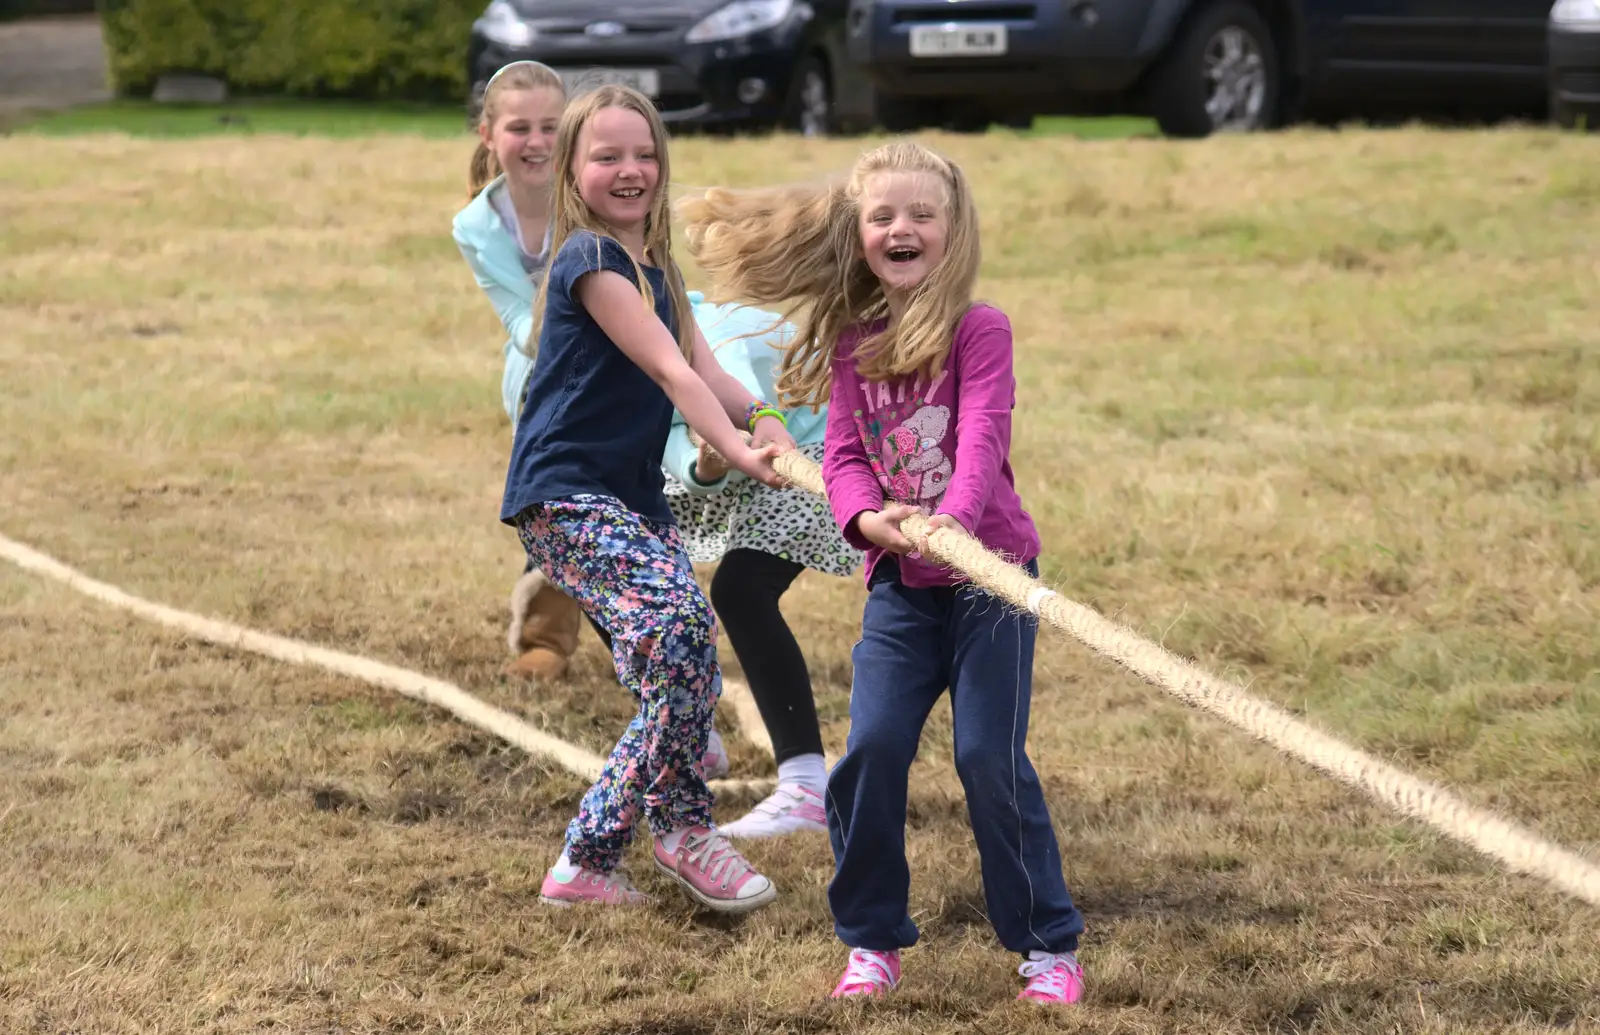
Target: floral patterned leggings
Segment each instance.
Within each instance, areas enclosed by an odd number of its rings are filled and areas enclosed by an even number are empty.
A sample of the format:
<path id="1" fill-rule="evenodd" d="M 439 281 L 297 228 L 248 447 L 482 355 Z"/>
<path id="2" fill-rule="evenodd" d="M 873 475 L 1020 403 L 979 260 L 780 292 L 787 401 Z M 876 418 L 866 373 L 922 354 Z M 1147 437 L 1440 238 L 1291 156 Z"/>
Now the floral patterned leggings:
<path id="1" fill-rule="evenodd" d="M 712 608 L 696 582 L 692 565 L 673 526 L 645 519 L 610 496 L 585 494 L 537 504 L 515 517 L 519 537 L 531 561 L 565 589 L 611 637 L 618 680 L 635 695 L 640 707 L 566 831 L 567 856 L 576 865 L 603 872 L 614 870 L 631 840 L 641 811 L 656 837 L 686 826 L 710 826 L 712 795 L 697 765 L 705 751 L 722 685 L 715 649 L 716 627 Z"/>

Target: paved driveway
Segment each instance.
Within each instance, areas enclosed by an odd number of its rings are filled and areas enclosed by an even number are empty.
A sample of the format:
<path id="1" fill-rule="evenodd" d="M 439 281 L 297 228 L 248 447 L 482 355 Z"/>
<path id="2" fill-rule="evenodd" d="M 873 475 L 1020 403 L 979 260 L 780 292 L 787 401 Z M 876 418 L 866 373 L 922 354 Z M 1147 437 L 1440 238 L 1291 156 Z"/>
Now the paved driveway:
<path id="1" fill-rule="evenodd" d="M 0 23 L 0 113 L 61 107 L 109 99 L 110 93 L 106 80 L 102 34 L 98 19 L 91 15 Z"/>

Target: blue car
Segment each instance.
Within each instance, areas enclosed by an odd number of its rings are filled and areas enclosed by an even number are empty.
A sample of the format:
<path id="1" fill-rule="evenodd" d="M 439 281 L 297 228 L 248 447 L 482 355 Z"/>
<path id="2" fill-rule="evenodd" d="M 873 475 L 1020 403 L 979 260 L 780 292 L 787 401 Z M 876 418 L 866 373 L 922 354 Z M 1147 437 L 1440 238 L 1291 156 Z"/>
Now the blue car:
<path id="1" fill-rule="evenodd" d="M 899 131 L 932 125 L 971 128 L 1053 114 L 1148 114 L 1167 135 L 1185 137 L 1269 128 L 1307 117 L 1334 118 L 1352 115 L 1493 115 L 1543 111 L 1547 96 L 1546 32 L 1551 0 L 851 0 L 848 53 L 868 71 L 887 127 Z"/>
<path id="2" fill-rule="evenodd" d="M 475 112 L 485 84 L 497 68 L 517 59 L 536 59 L 554 68 L 574 91 L 591 84 L 623 83 L 651 96 L 669 128 L 764 129 L 783 127 L 815 137 L 871 123 L 871 92 L 862 73 L 843 58 L 846 0 L 493 0 L 472 27 L 467 56 L 470 107 Z"/>

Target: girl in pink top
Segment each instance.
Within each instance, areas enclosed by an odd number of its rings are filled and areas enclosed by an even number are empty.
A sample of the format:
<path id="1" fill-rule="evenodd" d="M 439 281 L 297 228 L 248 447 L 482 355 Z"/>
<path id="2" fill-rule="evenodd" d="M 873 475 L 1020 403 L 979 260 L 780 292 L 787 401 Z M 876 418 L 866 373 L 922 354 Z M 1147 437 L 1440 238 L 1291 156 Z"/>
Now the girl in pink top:
<path id="1" fill-rule="evenodd" d="M 908 914 L 909 875 L 904 839 L 909 772 L 927 716 L 946 688 L 950 689 L 956 761 L 980 858 L 988 915 L 1002 944 L 1023 957 L 1021 998 L 1047 1004 L 1075 1003 L 1084 989 L 1076 952 L 1084 922 L 1065 885 L 1053 824 L 1025 746 L 1037 623 L 920 555 L 899 526 L 911 513 L 927 513 L 931 526 L 961 528 L 1037 575 L 1038 534 L 1015 489 L 1009 458 L 1015 384 L 1010 324 L 1001 310 L 971 300 L 979 262 L 978 223 L 967 181 L 957 165 L 912 142 L 896 141 L 863 155 L 843 185 L 746 191 L 714 190 L 683 205 L 691 250 L 714 285 L 709 297 L 771 306 L 795 321 L 798 330 L 777 385 L 788 405 L 829 403 L 824 475 L 833 513 L 850 542 L 867 551 L 868 596 L 854 665 L 848 749 L 829 776 L 825 804 L 837 871 L 828 892 L 837 935 L 853 950 L 833 996 L 882 995 L 901 980 L 900 951 L 916 943 L 918 931 Z"/>

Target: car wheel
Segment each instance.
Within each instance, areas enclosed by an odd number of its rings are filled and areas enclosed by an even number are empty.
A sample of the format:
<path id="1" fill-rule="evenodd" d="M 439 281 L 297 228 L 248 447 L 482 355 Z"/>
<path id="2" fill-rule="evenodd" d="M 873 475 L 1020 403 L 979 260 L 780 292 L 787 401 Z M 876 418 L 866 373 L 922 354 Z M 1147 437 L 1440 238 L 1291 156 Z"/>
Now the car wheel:
<path id="1" fill-rule="evenodd" d="M 1557 127 L 1570 130 L 1579 128 L 1579 119 L 1576 110 L 1561 99 L 1557 90 L 1552 86 L 1549 91 L 1549 120 Z"/>
<path id="2" fill-rule="evenodd" d="M 1169 136 L 1195 138 L 1219 132 L 1250 132 L 1275 126 L 1282 94 L 1277 51 L 1270 31 L 1254 7 L 1239 0 L 1222 0 L 1200 9 L 1180 30 L 1150 81 L 1150 107 L 1163 133 Z"/>
<path id="3" fill-rule="evenodd" d="M 791 89 L 787 126 L 804 137 L 817 138 L 829 136 L 834 132 L 833 103 L 833 89 L 827 65 L 815 54 L 807 56 L 798 64 Z"/>

